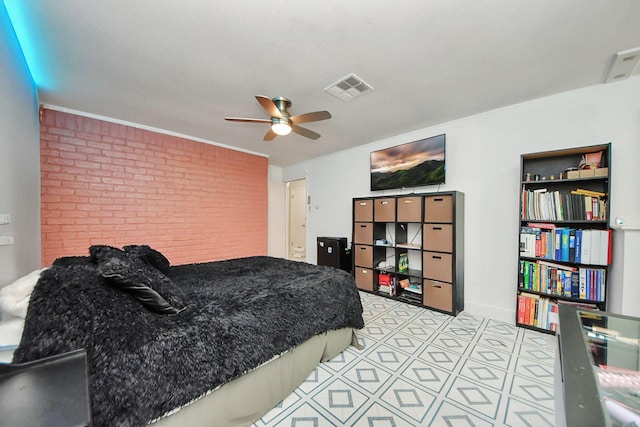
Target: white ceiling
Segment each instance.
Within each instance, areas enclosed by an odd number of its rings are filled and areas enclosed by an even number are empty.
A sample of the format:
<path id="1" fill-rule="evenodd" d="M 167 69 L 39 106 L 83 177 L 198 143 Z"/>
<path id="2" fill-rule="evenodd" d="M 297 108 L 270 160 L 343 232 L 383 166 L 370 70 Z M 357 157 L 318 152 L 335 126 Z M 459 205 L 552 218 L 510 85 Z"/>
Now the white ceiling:
<path id="1" fill-rule="evenodd" d="M 233 1 L 192 0 L 4 0 L 13 20 L 22 22 L 28 30 L 22 36 L 15 25 L 27 57 L 35 56 L 40 64 L 39 99 L 43 103 L 145 125 L 269 155 L 271 164 L 282 166 L 444 122 L 565 91 L 604 82 L 615 53 L 640 46 L 640 0 L 405 0 L 396 2 L 367 0 L 255 0 Z M 255 100 L 255 94 L 292 99 L 291 115 L 320 110 L 331 111 L 333 119 L 302 125 L 323 135 L 316 141 L 293 134 L 266 143 L 261 141 L 269 126 L 262 124 L 226 122 L 224 116 L 269 118 Z M 371 92 L 346 103 L 326 93 L 323 89 L 352 72 L 375 88 Z M 26 47 L 25 37 L 32 41 L 33 48 Z"/>

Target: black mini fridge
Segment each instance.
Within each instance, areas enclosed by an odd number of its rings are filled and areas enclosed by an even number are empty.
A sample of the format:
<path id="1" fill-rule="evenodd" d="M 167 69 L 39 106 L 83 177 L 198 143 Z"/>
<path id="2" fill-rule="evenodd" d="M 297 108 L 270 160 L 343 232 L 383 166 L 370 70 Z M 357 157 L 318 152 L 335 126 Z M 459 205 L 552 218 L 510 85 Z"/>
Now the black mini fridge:
<path id="1" fill-rule="evenodd" d="M 317 237 L 317 265 L 329 266 L 341 269 L 350 272 L 351 270 L 351 260 L 350 251 L 347 245 L 347 238 L 341 237 Z"/>

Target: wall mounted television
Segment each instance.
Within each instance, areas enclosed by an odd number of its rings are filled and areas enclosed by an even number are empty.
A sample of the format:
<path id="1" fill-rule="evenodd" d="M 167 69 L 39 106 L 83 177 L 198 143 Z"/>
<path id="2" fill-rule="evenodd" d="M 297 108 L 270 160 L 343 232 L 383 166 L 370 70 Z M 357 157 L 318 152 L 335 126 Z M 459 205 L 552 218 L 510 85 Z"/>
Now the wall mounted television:
<path id="1" fill-rule="evenodd" d="M 445 182 L 445 134 L 443 134 L 371 152 L 370 159 L 371 187 L 372 191 L 442 184 Z"/>

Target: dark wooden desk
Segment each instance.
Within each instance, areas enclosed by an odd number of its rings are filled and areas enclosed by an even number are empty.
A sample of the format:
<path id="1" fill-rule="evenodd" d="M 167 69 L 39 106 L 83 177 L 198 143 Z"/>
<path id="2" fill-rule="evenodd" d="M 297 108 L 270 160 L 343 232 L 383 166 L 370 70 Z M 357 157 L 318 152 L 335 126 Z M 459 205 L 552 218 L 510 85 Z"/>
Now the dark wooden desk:
<path id="1" fill-rule="evenodd" d="M 582 310 L 569 305 L 559 304 L 559 328 L 557 336 L 558 344 L 556 366 L 560 368 L 556 375 L 556 418 L 558 426 L 594 427 L 640 425 L 640 331 L 640 319 L 601 311 Z"/>
<path id="2" fill-rule="evenodd" d="M 46 426 L 55 427 L 88 426 L 91 422 L 86 353 L 83 349 L 35 361 L 21 364 L 0 364 L 0 424 L 10 426 Z"/>

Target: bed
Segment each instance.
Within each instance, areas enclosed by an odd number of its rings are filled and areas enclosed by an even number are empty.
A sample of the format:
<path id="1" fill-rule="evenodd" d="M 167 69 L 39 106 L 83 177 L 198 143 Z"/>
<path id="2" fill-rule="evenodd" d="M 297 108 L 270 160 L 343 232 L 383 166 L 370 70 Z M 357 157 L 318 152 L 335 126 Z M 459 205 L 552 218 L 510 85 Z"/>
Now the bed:
<path id="1" fill-rule="evenodd" d="M 91 247 L 89 256 L 61 258 L 42 272 L 31 294 L 20 343 L 13 356 L 13 363 L 22 363 L 78 349 L 86 349 L 89 375 L 89 389 L 93 425 L 141 425 L 174 426 L 181 425 L 244 426 L 258 420 L 299 385 L 320 362 L 334 357 L 351 344 L 358 346 L 354 331 L 363 327 L 362 308 L 358 292 L 351 275 L 338 269 L 261 256 L 206 263 L 171 266 L 162 254 L 146 246 L 127 246 L 123 250 L 104 245 Z"/>

